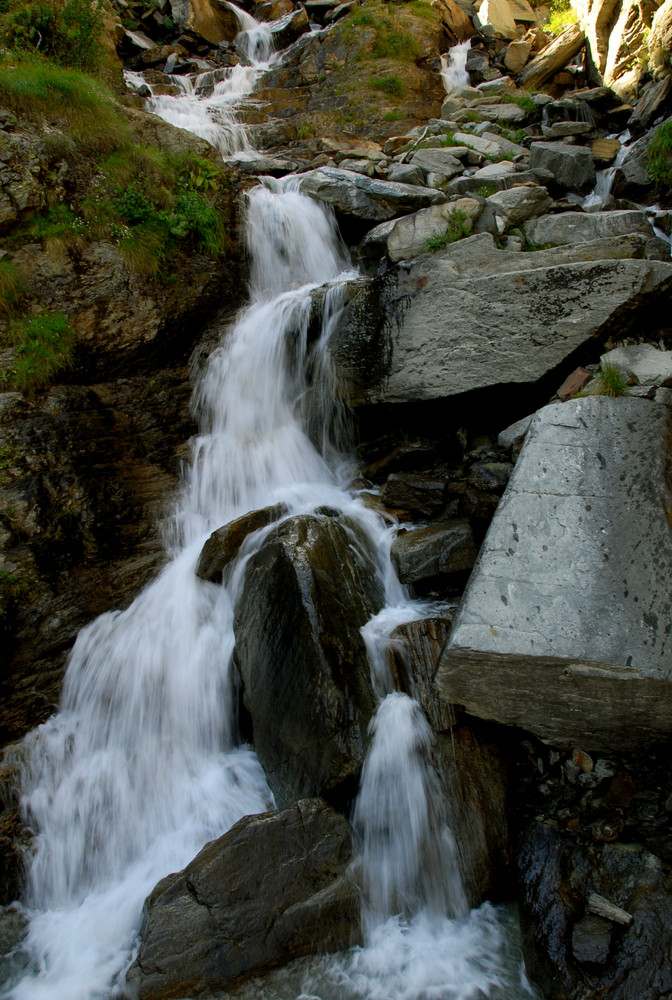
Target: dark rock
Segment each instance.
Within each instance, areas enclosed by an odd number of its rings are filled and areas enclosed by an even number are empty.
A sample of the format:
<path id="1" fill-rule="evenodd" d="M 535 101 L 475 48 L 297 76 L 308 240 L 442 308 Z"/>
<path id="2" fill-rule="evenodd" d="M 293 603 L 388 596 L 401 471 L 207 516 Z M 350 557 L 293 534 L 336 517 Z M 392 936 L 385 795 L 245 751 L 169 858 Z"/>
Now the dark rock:
<path id="1" fill-rule="evenodd" d="M 575 959 L 580 963 L 587 963 L 601 965 L 605 965 L 608 959 L 611 940 L 611 926 L 607 921 L 598 916 L 587 916 L 576 924 L 572 933 L 572 952 Z"/>
<path id="2" fill-rule="evenodd" d="M 271 30 L 272 35 L 277 49 L 281 50 L 286 48 L 294 42 L 302 35 L 310 31 L 310 26 L 308 14 L 305 8 L 301 7 L 275 23 Z"/>
<path id="3" fill-rule="evenodd" d="M 427 618 L 402 624 L 395 629 L 391 636 L 391 652 L 395 667 L 393 673 L 397 676 L 399 689 L 417 699 L 434 730 L 438 732 L 449 732 L 455 726 L 455 716 L 451 706 L 441 698 L 434 684 L 434 678 L 442 650 L 448 638 L 453 616 L 447 613 L 442 617 Z"/>
<path id="4" fill-rule="evenodd" d="M 221 582 L 223 571 L 236 556 L 241 546 L 249 534 L 269 525 L 283 516 L 289 511 L 285 504 L 278 504 L 250 512 L 214 531 L 203 546 L 196 569 L 196 574 L 199 578 L 217 583 Z"/>
<path id="5" fill-rule="evenodd" d="M 442 508 L 444 501 L 445 480 L 412 473 L 390 474 L 381 491 L 382 498 L 389 507 L 401 509 L 422 516 L 430 517 L 436 515 Z"/>
<path id="6" fill-rule="evenodd" d="M 580 192 L 594 188 L 596 175 L 594 161 L 590 148 L 555 142 L 533 142 L 530 148 L 530 169 L 546 169 L 552 172 L 559 187 L 565 190 Z"/>
<path id="7" fill-rule="evenodd" d="M 28 923 L 27 917 L 18 909 L 11 907 L 0 909 L 0 981 L 6 986 L 25 969 L 27 969 L 30 963 L 28 952 L 23 950 L 23 944 L 27 935 Z"/>
<path id="8" fill-rule="evenodd" d="M 277 801 L 283 805 L 307 794 L 340 794 L 354 780 L 366 752 L 368 723 L 375 709 L 368 659 L 359 628 L 382 606 L 382 587 L 374 561 L 360 532 L 351 523 L 322 516 L 306 515 L 293 517 L 273 528 L 246 568 L 243 589 L 235 610 L 236 656 L 242 678 L 244 702 L 251 715 L 255 747 Z"/>
<path id="9" fill-rule="evenodd" d="M 520 914 L 522 938 L 527 974 L 549 1000 L 566 1000 L 603 996 L 613 1000 L 658 1000 L 672 992 L 672 969 L 668 958 L 672 940 L 672 869 L 638 844 L 605 844 L 585 849 L 570 833 L 562 832 L 552 824 L 534 821 L 523 831 L 517 861 L 520 889 Z M 593 893 L 601 895 L 635 917 L 631 926 L 612 924 L 610 952 L 606 956 L 606 930 L 599 931 L 602 943 L 580 930 L 576 940 L 580 962 L 572 949 L 574 930 L 583 923 Z M 599 957 L 604 964 L 594 964 Z"/>
<path id="10" fill-rule="evenodd" d="M 411 583 L 443 573 L 452 573 L 469 570 L 473 567 L 477 554 L 470 525 L 467 521 L 448 521 L 398 535 L 391 547 L 391 559 L 400 581 L 404 583 Z"/>
<path id="11" fill-rule="evenodd" d="M 482 491 L 500 493 L 504 490 L 513 469 L 513 464 L 506 462 L 481 462 L 473 465 L 469 471 L 468 478 L 469 484 Z"/>
<path id="12" fill-rule="evenodd" d="M 359 941 L 359 893 L 347 866 L 352 852 L 348 822 L 320 799 L 308 799 L 282 811 L 243 818 L 222 837 L 208 844 L 182 872 L 163 879 L 146 900 L 139 955 L 127 974 L 127 985 L 138 1000 L 155 1000 L 225 989 L 261 971 L 313 952 L 342 950 Z"/>

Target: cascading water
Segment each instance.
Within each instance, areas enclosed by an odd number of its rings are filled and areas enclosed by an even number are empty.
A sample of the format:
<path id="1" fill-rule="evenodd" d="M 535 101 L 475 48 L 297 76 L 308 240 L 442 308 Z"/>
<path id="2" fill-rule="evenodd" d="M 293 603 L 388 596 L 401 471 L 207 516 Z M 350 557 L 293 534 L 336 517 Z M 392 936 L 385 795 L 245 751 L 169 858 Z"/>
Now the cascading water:
<path id="1" fill-rule="evenodd" d="M 462 87 L 469 86 L 470 82 L 466 67 L 467 56 L 471 46 L 471 39 L 467 40 L 452 47 L 448 52 L 441 56 L 441 75 L 445 89 L 448 94 Z"/>
<path id="2" fill-rule="evenodd" d="M 395 623 L 419 615 L 389 567 L 390 531 L 372 511 L 344 490 L 351 470 L 342 450 L 342 414 L 333 394 L 324 349 L 344 281 L 353 276 L 332 215 L 296 190 L 296 181 L 269 181 L 249 194 L 247 241 L 251 260 L 251 303 L 212 354 L 193 397 L 200 428 L 174 520 L 168 565 L 126 611 L 103 615 L 80 634 L 70 657 L 61 711 L 27 738 L 23 806 L 36 835 L 26 899 L 30 967 L 3 995 L 14 1000 L 87 1000 L 115 995 L 130 960 L 145 897 L 162 877 L 185 866 L 207 841 L 221 834 L 243 815 L 272 808 L 272 798 L 252 749 L 237 745 L 231 668 L 233 607 L 242 574 L 241 561 L 221 587 L 198 580 L 194 571 L 202 545 L 211 531 L 247 510 L 282 501 L 295 513 L 326 504 L 346 511 L 371 538 L 390 607 L 368 626 L 367 645 L 374 653 Z M 393 692 L 379 655 L 377 689 L 381 698 L 355 815 L 364 843 L 362 862 L 367 889 L 366 946 L 340 958 L 314 959 L 300 986 L 279 987 L 276 997 L 295 997 L 297 990 L 319 986 L 321 998 L 468 998 L 481 991 L 513 1000 L 531 995 L 518 980 L 517 959 L 502 972 L 505 918 L 488 905 L 468 916 L 455 871 L 452 843 L 430 759 L 432 735 L 416 701 Z M 312 290 L 326 285 L 322 335 L 312 347 L 308 341 Z M 219 129 L 216 146 L 229 144 L 226 122 L 216 121 L 207 98 L 195 117 Z M 174 101 L 194 108 L 196 90 Z M 260 536 L 252 536 L 244 548 L 248 555 Z"/>

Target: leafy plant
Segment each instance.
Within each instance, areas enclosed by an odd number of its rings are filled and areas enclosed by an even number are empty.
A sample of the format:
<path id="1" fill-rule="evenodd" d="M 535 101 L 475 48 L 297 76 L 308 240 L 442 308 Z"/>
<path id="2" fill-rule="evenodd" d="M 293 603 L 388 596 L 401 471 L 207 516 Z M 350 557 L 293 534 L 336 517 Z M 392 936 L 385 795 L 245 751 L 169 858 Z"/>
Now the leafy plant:
<path id="1" fill-rule="evenodd" d="M 0 7 L 0 30 L 6 46 L 15 51 L 38 52 L 62 66 L 80 70 L 95 70 L 99 65 L 103 51 L 99 40 L 102 29 L 103 17 L 102 5 L 85 0 L 15 0 L 15 3 L 3 3 Z"/>
<path id="2" fill-rule="evenodd" d="M 650 177 L 659 188 L 672 188 L 672 119 L 661 125 L 655 132 L 647 150 L 647 166 Z"/>
<path id="3" fill-rule="evenodd" d="M 59 312 L 44 312 L 17 325 L 12 332 L 12 338 L 16 346 L 16 355 L 14 369 L 14 381 L 18 388 L 33 389 L 48 383 L 55 374 L 71 364 L 74 336 L 65 316 Z"/>
<path id="4" fill-rule="evenodd" d="M 537 106 L 531 96 L 526 94 L 511 94 L 503 93 L 500 98 L 500 102 L 507 104 L 515 104 L 527 113 L 532 113 L 537 110 Z"/>
<path id="5" fill-rule="evenodd" d="M 443 216 L 447 224 L 446 229 L 442 232 L 429 237 L 426 241 L 425 248 L 428 252 L 435 252 L 458 240 L 470 235 L 472 230 L 472 222 L 466 213 L 463 210 L 452 208 L 448 214 Z"/>
<path id="6" fill-rule="evenodd" d="M 401 97 L 405 92 L 405 85 L 399 76 L 394 74 L 383 77 L 373 77 L 369 79 L 369 85 L 371 89 L 378 90 L 391 95 Z"/>

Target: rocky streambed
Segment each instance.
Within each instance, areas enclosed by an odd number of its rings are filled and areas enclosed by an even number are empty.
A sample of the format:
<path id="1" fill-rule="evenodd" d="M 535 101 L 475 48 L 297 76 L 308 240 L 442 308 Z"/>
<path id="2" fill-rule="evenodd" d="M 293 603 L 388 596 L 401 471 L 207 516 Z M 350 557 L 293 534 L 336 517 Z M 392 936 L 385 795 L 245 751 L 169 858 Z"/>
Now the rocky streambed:
<path id="1" fill-rule="evenodd" d="M 389 555 L 399 581 L 435 604 L 392 630 L 382 654 L 396 690 L 416 698 L 433 730 L 431 754 L 436 799 L 445 804 L 468 903 L 517 899 L 527 975 L 547 998 L 660 998 L 668 993 L 672 790 L 668 770 L 670 727 L 670 404 L 672 384 L 670 213 L 649 172 L 648 148 L 665 122 L 665 88 L 651 88 L 634 108 L 605 86 L 577 88 L 554 80 L 575 52 L 551 59 L 540 43 L 468 25 L 447 4 L 441 27 L 455 41 L 471 35 L 472 85 L 457 88 L 404 135 L 298 137 L 297 129 L 316 105 L 320 67 L 338 61 L 329 29 L 308 32 L 301 9 L 281 14 L 299 35 L 260 87 L 271 117 L 258 127 L 266 152 L 229 157 L 232 170 L 275 177 L 267 186 L 298 191 L 331 206 L 362 275 L 344 286 L 342 308 L 324 337 L 325 288 L 314 288 L 306 340 L 324 343 L 333 361 L 341 397 L 357 414 L 359 466 L 350 486 L 354 496 L 396 528 Z M 268 506 L 218 527 L 199 559 L 197 574 L 215 589 L 241 566 L 234 624 L 240 731 L 253 745 L 280 810 L 244 819 L 151 893 L 128 986 L 140 998 L 217 994 L 258 973 L 316 951 L 344 949 L 358 942 L 362 879 L 349 823 L 379 697 L 361 629 L 384 605 L 375 552 L 352 511 L 323 504 L 306 514 Z M 8 432 L 62 436 L 55 424 L 72 423 L 75 441 L 80 411 L 95 410 L 94 447 L 112 438 L 127 476 L 125 431 L 113 431 L 137 382 L 129 378 L 96 390 L 54 389 L 44 405 L 4 393 Z M 147 483 L 147 507 L 169 485 L 154 468 L 171 460 L 157 434 L 170 398 L 172 434 L 183 440 L 188 426 L 173 373 L 163 373 L 133 438 L 143 450 L 132 468 Z M 13 799 L 21 744 L 6 754 L 3 854 L 10 903 L 20 882 L 20 854 L 28 840 Z M 15 737 L 35 714 L 35 698 L 55 699 L 60 663 L 46 644 L 40 653 L 49 667 L 12 686 L 10 705 L 31 704 L 7 732 Z M 9 465 L 7 489 L 23 498 L 51 481 L 28 451 Z M 136 65 L 157 65 L 150 88 L 170 86 L 172 50 L 127 39 Z M 45 533 L 26 500 L 8 526 L 10 554 Z M 9 966 L 21 963 L 21 917 L 9 909 L 2 918 Z M 38 600 L 22 613 L 15 664 L 28 661 Z M 611 189 L 587 212 L 583 201 L 616 157 Z M 512 73 L 519 82 L 553 80 L 554 93 L 521 90 Z M 203 58 L 212 59 L 214 41 L 192 23 Z M 64 558 L 72 559 L 71 529 L 62 521 Z M 530 45 L 523 66 L 509 67 L 519 44 Z M 308 386 L 317 379 L 317 354 L 307 355 Z M 42 628 L 63 626 L 50 604 Z"/>

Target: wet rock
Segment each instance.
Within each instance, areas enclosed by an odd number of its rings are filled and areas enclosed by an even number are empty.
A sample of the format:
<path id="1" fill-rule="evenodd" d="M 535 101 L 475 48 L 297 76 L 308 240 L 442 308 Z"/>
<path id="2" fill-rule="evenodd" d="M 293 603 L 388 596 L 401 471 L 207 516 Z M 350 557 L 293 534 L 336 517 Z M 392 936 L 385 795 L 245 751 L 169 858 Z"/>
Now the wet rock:
<path id="1" fill-rule="evenodd" d="M 212 582 L 221 582 L 223 571 L 236 556 L 248 535 L 271 524 L 289 512 L 285 504 L 278 504 L 250 512 L 214 531 L 203 546 L 196 569 L 196 575 L 202 579 Z"/>
<path id="2" fill-rule="evenodd" d="M 496 250 L 491 235 L 482 234 L 461 240 L 436 253 L 400 263 L 379 277 L 353 285 L 330 342 L 338 373 L 352 403 L 406 402 L 443 398 L 486 386 L 537 381 L 592 337 L 620 322 L 626 328 L 636 310 L 672 285 L 672 264 L 641 260 L 595 260 L 596 247 L 576 246 L 524 254 Z"/>
<path id="3" fill-rule="evenodd" d="M 391 636 L 391 653 L 394 667 L 393 672 L 398 679 L 398 688 L 417 699 L 435 732 L 449 733 L 456 724 L 455 714 L 452 709 L 440 696 L 434 683 L 434 679 L 440 655 L 449 635 L 453 617 L 453 609 L 440 617 L 427 618 L 402 624 L 395 629 Z"/>
<path id="4" fill-rule="evenodd" d="M 577 962 L 601 965 L 605 965 L 608 959 L 611 942 L 611 926 L 607 921 L 598 916 L 587 916 L 575 925 L 572 934 L 572 953 Z"/>
<path id="5" fill-rule="evenodd" d="M 172 18 L 181 30 L 191 31 L 199 35 L 211 44 L 216 45 L 223 41 L 233 41 L 240 28 L 238 20 L 230 6 L 222 0 L 172 0 L 171 5 Z"/>
<path id="6" fill-rule="evenodd" d="M 235 610 L 236 657 L 242 681 L 244 702 L 252 720 L 255 748 L 278 803 L 284 805 L 308 794 L 338 794 L 355 779 L 366 749 L 368 724 L 375 708 L 368 661 L 360 628 L 382 605 L 382 585 L 360 532 L 351 523 L 326 516 L 303 515 L 290 518 L 273 528 L 247 565 L 242 591 Z"/>
<path id="7" fill-rule="evenodd" d="M 344 949 L 359 941 L 359 894 L 348 868 L 351 852 L 350 830 L 346 820 L 319 799 L 305 799 L 282 811 L 244 817 L 223 836 L 207 844 L 185 870 L 162 880 L 146 900 L 139 955 L 127 974 L 127 987 L 138 1000 L 154 1000 L 227 988 L 269 968 L 306 954 Z"/>
<path id="8" fill-rule="evenodd" d="M 390 507 L 405 510 L 420 516 L 431 517 L 439 513 L 444 503 L 445 479 L 431 478 L 421 474 L 405 473 L 391 474 L 386 481 L 381 492 L 382 499 Z"/>
<path id="9" fill-rule="evenodd" d="M 467 521 L 448 521 L 399 535 L 392 544 L 391 558 L 399 579 L 403 583 L 411 583 L 440 574 L 469 570 L 473 567 L 477 554 L 470 526 Z"/>
<path id="10" fill-rule="evenodd" d="M 6 985 L 12 982 L 23 970 L 28 968 L 30 961 L 27 951 L 22 950 L 27 933 L 28 925 L 28 919 L 18 907 L 14 906 L 0 909 L 0 981 Z"/>
<path id="11" fill-rule="evenodd" d="M 566 212 L 556 215 L 549 215 L 527 222 L 524 228 L 529 241 L 535 245 L 555 244 L 573 244 L 635 233 L 651 236 L 653 231 L 651 225 L 643 211 L 632 210 L 619 210 L 596 213 Z"/>
<path id="12" fill-rule="evenodd" d="M 604 844 L 592 850 L 582 847 L 571 834 L 562 832 L 549 823 L 533 822 L 523 832 L 517 862 L 519 883 L 521 931 L 527 974 L 547 998 L 562 1000 L 584 996 L 607 996 L 612 1000 L 658 1000 L 672 989 L 672 972 L 666 957 L 671 944 L 670 911 L 672 876 L 670 868 L 637 844 Z M 585 922 L 594 891 L 635 916 L 631 927 L 621 926 L 596 916 L 589 919 L 600 920 L 593 933 Z"/>
<path id="13" fill-rule="evenodd" d="M 274 24 L 271 29 L 271 33 L 276 45 L 276 49 L 281 50 L 286 48 L 294 42 L 302 35 L 310 31 L 310 24 L 307 11 L 301 7 Z"/>
<path id="14" fill-rule="evenodd" d="M 594 187 L 596 174 L 593 156 L 589 148 L 557 142 L 533 142 L 530 148 L 530 167 L 546 169 L 552 172 L 559 187 L 566 190 L 576 192 L 586 192 Z"/>
<path id="15" fill-rule="evenodd" d="M 613 187 L 613 194 L 617 197 L 626 197 L 640 202 L 653 186 L 653 182 L 648 172 L 648 147 L 655 134 L 653 130 L 629 146 L 626 156 L 621 165 L 616 172 Z"/>
<path id="16" fill-rule="evenodd" d="M 301 191 L 331 205 L 341 213 L 375 221 L 383 221 L 396 215 L 411 212 L 446 201 L 446 196 L 437 190 L 406 184 L 393 183 L 333 168 L 321 168 L 301 175 Z"/>
<path id="17" fill-rule="evenodd" d="M 672 563 L 665 466 L 670 417 L 667 408 L 644 400 L 591 397 L 542 408 L 533 422 L 506 493 L 499 506 L 439 667 L 438 682 L 445 697 L 474 715 L 523 727 L 555 745 L 607 749 L 613 745 L 635 748 L 655 742 L 671 732 L 672 689 L 665 670 L 668 638 L 660 623 L 669 619 L 668 577 Z"/>

